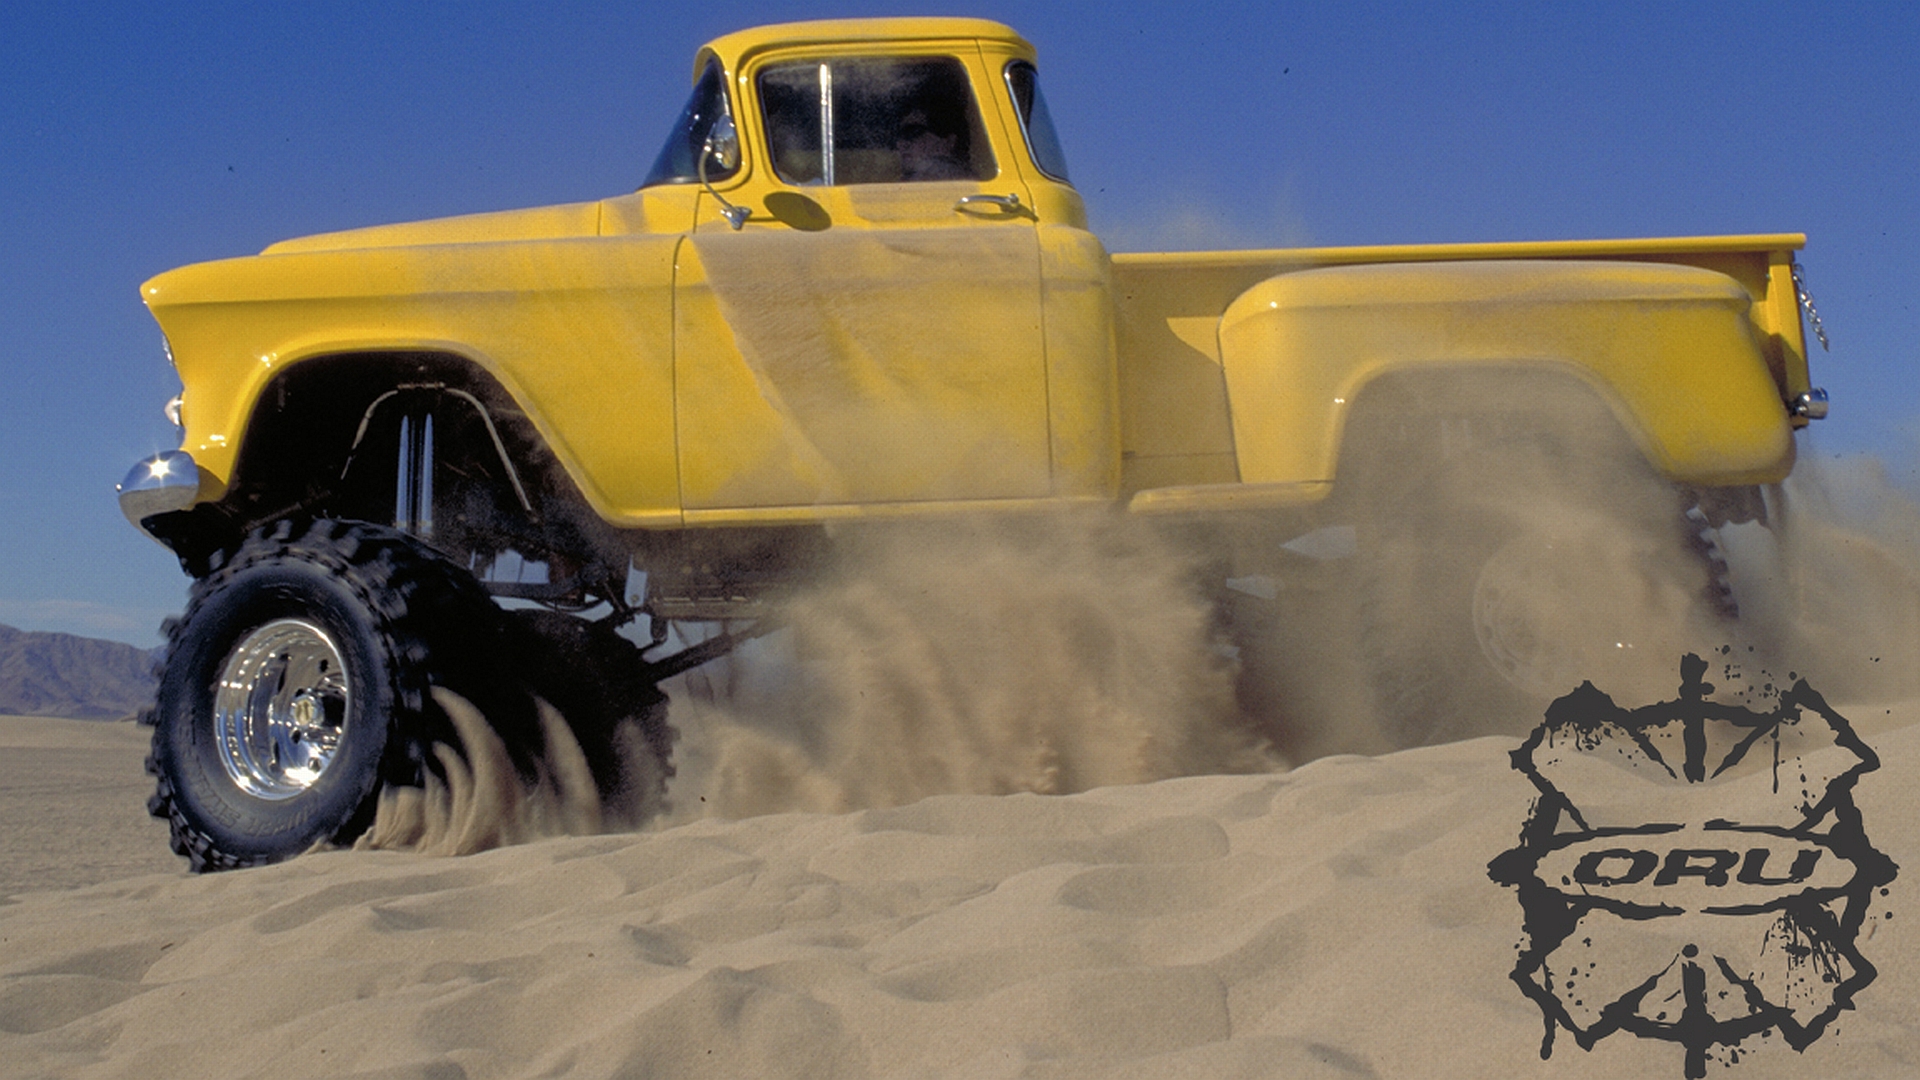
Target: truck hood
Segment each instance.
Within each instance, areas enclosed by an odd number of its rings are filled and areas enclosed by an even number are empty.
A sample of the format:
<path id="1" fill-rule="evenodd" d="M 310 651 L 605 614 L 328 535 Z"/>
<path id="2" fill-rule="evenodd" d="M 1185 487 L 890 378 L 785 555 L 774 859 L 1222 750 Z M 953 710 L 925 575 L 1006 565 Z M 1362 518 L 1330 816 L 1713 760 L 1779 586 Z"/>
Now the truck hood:
<path id="1" fill-rule="evenodd" d="M 282 241 L 266 248 L 263 254 L 283 254 L 449 244 L 589 237 L 599 234 L 601 210 L 598 201 L 467 215 L 326 233 Z"/>

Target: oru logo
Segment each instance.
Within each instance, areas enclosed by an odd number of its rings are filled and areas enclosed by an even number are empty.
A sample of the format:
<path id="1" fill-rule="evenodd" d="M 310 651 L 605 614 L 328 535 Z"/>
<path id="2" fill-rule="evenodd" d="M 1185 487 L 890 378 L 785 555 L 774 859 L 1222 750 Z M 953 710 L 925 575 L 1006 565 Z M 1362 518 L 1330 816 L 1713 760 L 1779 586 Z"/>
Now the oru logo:
<path id="1" fill-rule="evenodd" d="M 1564 1027 L 1585 1050 L 1616 1030 L 1682 1045 L 1687 1078 L 1703 1077 L 1710 1056 L 1737 1063 L 1749 1039 L 1778 1034 L 1794 1050 L 1804 1050 L 1877 974 L 1857 947 L 1863 922 L 1898 868 L 1868 841 L 1851 794 L 1858 778 L 1879 765 L 1873 752 L 1803 679 L 1782 695 L 1768 714 L 1708 700 L 1707 662 L 1691 654 L 1682 659 L 1680 698 L 1630 711 L 1587 683 L 1549 706 L 1542 724 L 1513 755 L 1513 764 L 1540 792 L 1517 845 L 1489 864 L 1490 877 L 1518 890 L 1527 938 L 1511 978 L 1541 1006 L 1548 1024 L 1541 1057 L 1550 1056 L 1555 1030 Z"/>

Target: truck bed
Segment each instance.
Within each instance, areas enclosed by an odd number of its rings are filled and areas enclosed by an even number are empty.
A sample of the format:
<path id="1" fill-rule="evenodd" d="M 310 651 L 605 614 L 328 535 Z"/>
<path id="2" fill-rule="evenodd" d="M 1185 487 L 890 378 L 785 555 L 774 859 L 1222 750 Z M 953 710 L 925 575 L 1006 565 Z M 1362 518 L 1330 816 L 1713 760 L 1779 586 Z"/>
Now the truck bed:
<path id="1" fill-rule="evenodd" d="M 1740 283 L 1753 298 L 1752 320 L 1764 335 L 1770 363 L 1789 396 L 1808 389 L 1807 361 L 1792 270 L 1794 253 L 1806 244 L 1801 233 L 1706 237 L 1305 248 L 1209 252 L 1119 253 L 1112 256 L 1120 378 L 1123 495 L 1240 482 L 1218 336 L 1220 315 L 1242 292 L 1275 275 L 1320 267 L 1499 260 L 1620 260 L 1693 266 L 1721 273 Z M 1233 498 L 1259 498 L 1258 492 L 1241 491 Z M 1160 500 L 1176 498 L 1170 490 Z"/>

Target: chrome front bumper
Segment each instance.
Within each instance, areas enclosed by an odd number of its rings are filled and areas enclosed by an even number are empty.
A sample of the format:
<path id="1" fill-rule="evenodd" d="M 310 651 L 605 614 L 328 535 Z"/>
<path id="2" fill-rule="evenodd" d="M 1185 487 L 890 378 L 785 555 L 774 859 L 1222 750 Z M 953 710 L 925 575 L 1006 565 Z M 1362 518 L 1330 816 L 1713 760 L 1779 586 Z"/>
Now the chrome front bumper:
<path id="1" fill-rule="evenodd" d="M 142 521 L 157 514 L 187 509 L 196 501 L 199 488 L 199 470 L 191 455 L 184 451 L 174 450 L 160 453 L 136 463 L 117 487 L 119 505 L 130 522 L 145 533 Z"/>

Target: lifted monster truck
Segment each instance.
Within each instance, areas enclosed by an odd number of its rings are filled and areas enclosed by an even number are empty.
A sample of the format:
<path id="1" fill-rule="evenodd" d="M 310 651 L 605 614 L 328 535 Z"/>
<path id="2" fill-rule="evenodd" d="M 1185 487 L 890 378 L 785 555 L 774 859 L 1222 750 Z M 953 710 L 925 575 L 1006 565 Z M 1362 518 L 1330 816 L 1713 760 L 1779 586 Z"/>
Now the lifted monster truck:
<path id="1" fill-rule="evenodd" d="M 758 625 L 658 658 L 673 621 L 761 620 L 763 599 L 818 552 L 829 527 L 1092 505 L 1160 518 L 1226 552 L 1242 590 L 1280 597 L 1324 558 L 1354 568 L 1338 589 L 1357 598 L 1372 690 L 1409 742 L 1445 735 L 1467 702 L 1451 689 L 1478 681 L 1539 698 L 1577 647 L 1545 632 L 1516 582 L 1552 576 L 1553 560 L 1613 551 L 1627 577 L 1668 574 L 1656 548 L 1686 552 L 1691 594 L 1713 607 L 1713 528 L 1766 517 L 1766 491 L 1792 468 L 1795 428 L 1825 413 L 1825 394 L 1809 384 L 1793 258 L 1800 235 L 1110 255 L 1091 233 L 1036 79 L 1034 49 L 1004 25 L 968 19 L 890 19 L 781 25 L 724 36 L 697 53 L 691 97 L 638 191 L 594 202 L 372 228 L 284 241 L 258 255 L 174 269 L 143 286 L 185 389 L 171 408 L 183 445 L 137 465 L 119 489 L 126 516 L 173 551 L 194 582 L 185 615 L 169 624 L 150 764 L 175 848 L 202 869 L 266 862 L 365 830 L 381 785 L 418 783 L 448 725 L 428 691 L 440 683 L 481 698 L 523 768 L 538 769 L 542 742 L 510 683 L 555 696 L 608 789 L 614 727 L 637 722 L 663 767 L 670 743 L 655 682 L 720 654 Z M 653 645 L 637 648 L 614 629 L 646 616 Z M 1418 633 L 1405 609 L 1452 621 Z M 502 614 L 506 596 L 544 609 Z"/>

